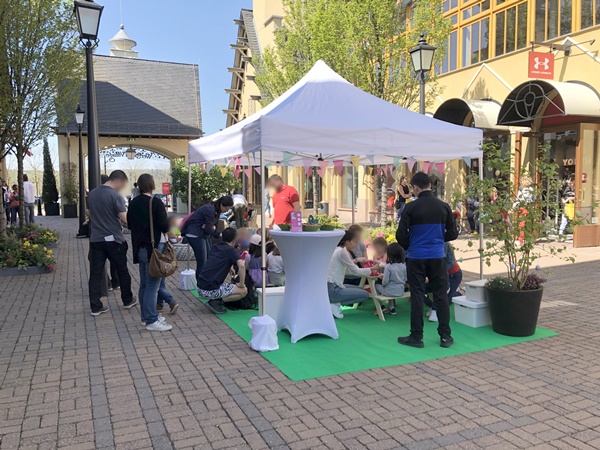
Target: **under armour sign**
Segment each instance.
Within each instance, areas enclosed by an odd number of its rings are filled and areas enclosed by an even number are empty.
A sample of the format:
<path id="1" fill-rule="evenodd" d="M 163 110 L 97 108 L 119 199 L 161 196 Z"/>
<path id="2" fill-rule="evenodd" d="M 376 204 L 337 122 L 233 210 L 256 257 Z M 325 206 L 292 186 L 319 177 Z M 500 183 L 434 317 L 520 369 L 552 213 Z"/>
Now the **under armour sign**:
<path id="1" fill-rule="evenodd" d="M 529 53 L 528 78 L 547 79 L 554 79 L 554 53 L 530 52 Z"/>

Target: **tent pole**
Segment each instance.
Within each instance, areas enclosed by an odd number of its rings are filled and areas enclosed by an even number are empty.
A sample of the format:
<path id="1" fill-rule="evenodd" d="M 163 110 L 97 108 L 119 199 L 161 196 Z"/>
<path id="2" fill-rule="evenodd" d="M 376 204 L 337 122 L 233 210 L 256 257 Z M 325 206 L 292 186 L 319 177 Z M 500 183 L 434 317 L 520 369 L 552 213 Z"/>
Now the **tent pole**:
<path id="1" fill-rule="evenodd" d="M 355 194 L 356 196 L 355 188 L 356 168 L 353 164 L 352 166 L 352 178 L 351 182 L 352 190 L 352 199 L 351 203 L 352 209 L 351 208 L 352 220 L 352 224 L 355 224 Z"/>
<path id="2" fill-rule="evenodd" d="M 265 174 L 264 152 L 261 145 L 260 154 L 260 165 L 261 169 L 260 173 L 261 181 L 261 188 L 260 192 L 263 193 L 261 196 L 261 248 L 262 292 L 259 309 L 264 315 L 264 306 L 266 295 L 266 280 L 267 276 L 266 259 L 266 203 L 265 205 L 264 191 L 266 183 Z"/>
<path id="3" fill-rule="evenodd" d="M 483 258 L 481 251 L 483 251 L 484 245 L 483 238 L 483 234 L 484 228 L 482 220 L 479 220 L 479 238 L 480 260 L 480 279 L 483 279 L 483 269 L 484 265 Z M 482 182 L 484 178 L 483 157 L 479 157 L 479 177 Z M 479 203 L 481 209 L 481 203 L 485 200 L 483 198 L 479 198 Z"/>

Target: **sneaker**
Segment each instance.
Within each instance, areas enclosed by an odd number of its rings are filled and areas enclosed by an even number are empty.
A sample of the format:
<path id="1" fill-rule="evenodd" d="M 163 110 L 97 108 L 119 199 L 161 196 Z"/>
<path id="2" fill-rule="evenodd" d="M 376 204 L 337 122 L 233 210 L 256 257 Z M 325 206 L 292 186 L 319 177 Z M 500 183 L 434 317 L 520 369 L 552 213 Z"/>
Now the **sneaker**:
<path id="1" fill-rule="evenodd" d="M 173 327 L 165 322 L 159 320 L 147 326 L 146 325 L 146 330 L 151 331 L 170 331 Z"/>
<path id="2" fill-rule="evenodd" d="M 431 322 L 438 322 L 437 312 L 434 310 L 432 310 L 428 320 Z"/>
<path id="3" fill-rule="evenodd" d="M 170 309 L 169 315 L 174 315 L 177 313 L 179 306 L 180 305 L 176 302 L 174 302 L 169 305 Z"/>
<path id="4" fill-rule="evenodd" d="M 107 305 L 103 305 L 103 306 L 100 310 L 95 312 L 91 312 L 91 315 L 95 317 L 99 316 L 100 315 L 109 311 L 109 306 Z"/>
<path id="5" fill-rule="evenodd" d="M 430 317 L 432 312 L 432 310 L 429 310 L 428 312 L 427 310 L 426 317 Z"/>
<path id="6" fill-rule="evenodd" d="M 205 305 L 209 310 L 215 314 L 223 314 L 227 312 L 222 299 L 212 299 L 214 300 L 209 300 Z"/>
<path id="7" fill-rule="evenodd" d="M 166 322 L 166 318 L 161 314 L 159 312 L 158 317 L 158 321 L 165 323 Z M 146 322 L 142 320 L 142 325 L 146 325 Z"/>
<path id="8" fill-rule="evenodd" d="M 129 309 L 133 307 L 138 304 L 138 302 L 137 298 L 134 297 L 129 303 L 125 304 L 124 305 L 124 309 Z"/>
<path id="9" fill-rule="evenodd" d="M 120 290 L 120 285 L 116 285 L 118 286 L 112 286 L 112 289 L 115 290 Z"/>
<path id="10" fill-rule="evenodd" d="M 440 347 L 446 348 L 450 348 L 453 344 L 454 343 L 454 339 L 449 335 L 445 336 L 441 336 L 440 341 Z"/>
<path id="11" fill-rule="evenodd" d="M 395 308 L 386 308 L 384 312 L 387 314 L 389 314 L 393 316 L 395 316 L 397 314 Z"/>
<path id="12" fill-rule="evenodd" d="M 164 304 L 157 304 L 156 306 L 156 310 L 159 311 L 163 311 L 164 306 L 162 305 Z"/>
<path id="13" fill-rule="evenodd" d="M 109 293 L 110 292 L 113 291 L 113 287 L 111 286 L 109 287 L 108 288 Z"/>
<path id="14" fill-rule="evenodd" d="M 341 309 L 341 304 L 337 303 L 332 303 L 331 305 L 330 303 L 332 313 L 335 318 L 342 319 L 344 316 Z"/>
<path id="15" fill-rule="evenodd" d="M 423 348 L 424 344 L 422 338 L 418 338 L 414 337 L 411 335 L 404 337 L 400 337 L 398 338 L 398 342 L 399 344 L 413 347 L 418 348 Z"/>

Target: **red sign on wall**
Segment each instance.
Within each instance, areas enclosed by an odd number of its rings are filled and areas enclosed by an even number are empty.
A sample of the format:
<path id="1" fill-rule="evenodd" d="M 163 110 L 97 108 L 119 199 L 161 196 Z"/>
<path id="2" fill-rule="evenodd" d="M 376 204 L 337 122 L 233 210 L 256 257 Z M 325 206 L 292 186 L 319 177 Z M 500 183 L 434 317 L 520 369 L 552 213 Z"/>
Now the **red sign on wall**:
<path id="1" fill-rule="evenodd" d="M 165 195 L 170 195 L 171 184 L 166 182 L 164 183 L 162 183 L 162 194 Z"/>
<path id="2" fill-rule="evenodd" d="M 550 53 L 534 52 L 529 52 L 528 76 L 529 78 L 546 79 L 554 79 L 554 54 Z"/>

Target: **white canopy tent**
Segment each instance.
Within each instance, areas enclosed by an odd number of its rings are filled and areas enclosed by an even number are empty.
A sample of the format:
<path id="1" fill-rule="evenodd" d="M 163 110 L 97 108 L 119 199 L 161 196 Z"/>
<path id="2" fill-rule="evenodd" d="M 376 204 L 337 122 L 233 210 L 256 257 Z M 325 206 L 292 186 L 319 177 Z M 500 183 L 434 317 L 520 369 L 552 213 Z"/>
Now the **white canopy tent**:
<path id="1" fill-rule="evenodd" d="M 357 88 L 336 73 L 322 61 L 318 61 L 306 75 L 286 92 L 263 109 L 238 123 L 217 133 L 191 141 L 188 148 L 189 163 L 217 163 L 230 164 L 232 160 L 247 155 L 238 164 L 264 167 L 268 165 L 303 166 L 309 158 L 317 165 L 317 160 L 342 161 L 344 165 L 351 166 L 354 155 L 359 156 L 361 165 L 377 165 L 390 164 L 402 158 L 431 162 L 437 162 L 465 158 L 482 158 L 481 142 L 484 135 L 480 129 L 458 126 L 416 113 L 385 101 Z M 261 219 L 263 242 L 263 262 L 265 259 L 265 222 Z M 265 170 L 261 170 L 261 193 L 265 186 Z"/>

